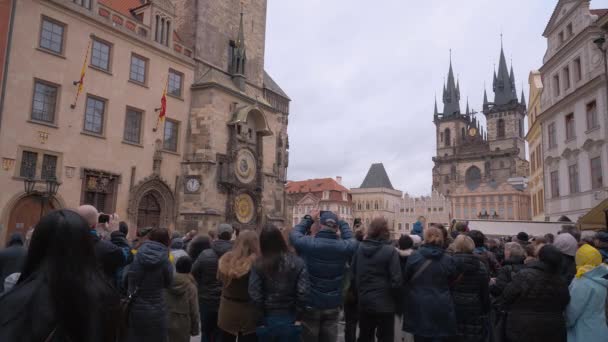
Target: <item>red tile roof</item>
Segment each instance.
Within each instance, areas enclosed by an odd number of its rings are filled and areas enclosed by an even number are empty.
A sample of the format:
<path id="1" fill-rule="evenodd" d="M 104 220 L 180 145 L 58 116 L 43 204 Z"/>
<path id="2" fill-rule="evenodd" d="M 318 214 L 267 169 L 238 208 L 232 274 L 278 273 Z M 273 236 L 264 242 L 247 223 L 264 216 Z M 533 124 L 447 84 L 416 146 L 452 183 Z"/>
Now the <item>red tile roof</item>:
<path id="1" fill-rule="evenodd" d="M 132 9 L 137 8 L 142 6 L 142 0 L 98 0 L 98 2 L 124 15 L 130 17 L 134 17 L 130 11 Z"/>
<path id="2" fill-rule="evenodd" d="M 337 183 L 337 181 L 331 178 L 326 178 L 322 179 L 314 179 L 303 181 L 294 181 L 286 183 L 286 193 L 304 193 L 313 192 L 328 191 L 349 192 L 349 190 L 343 186 Z"/>
<path id="3" fill-rule="evenodd" d="M 590 13 L 594 15 L 598 15 L 600 18 L 608 13 L 608 9 L 593 9 L 589 11 L 591 12 Z"/>

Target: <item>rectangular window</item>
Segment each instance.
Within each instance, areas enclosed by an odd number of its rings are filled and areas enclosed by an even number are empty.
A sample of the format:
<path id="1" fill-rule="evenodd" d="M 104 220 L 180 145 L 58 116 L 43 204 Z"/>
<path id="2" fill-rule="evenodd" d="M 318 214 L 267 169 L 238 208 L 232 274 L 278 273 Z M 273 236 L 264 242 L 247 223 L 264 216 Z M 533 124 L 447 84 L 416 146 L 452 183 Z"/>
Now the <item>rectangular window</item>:
<path id="1" fill-rule="evenodd" d="M 174 152 L 177 152 L 178 138 L 178 122 L 170 120 L 165 120 L 164 135 L 163 149 Z"/>
<path id="2" fill-rule="evenodd" d="M 565 40 L 564 37 L 564 33 L 563 31 L 558 34 L 559 43 L 562 44 L 563 44 L 564 40 Z"/>
<path id="3" fill-rule="evenodd" d="M 544 212 L 544 191 L 545 190 L 541 189 L 540 194 L 540 202 L 539 200 L 540 204 L 540 211 L 543 212 Z"/>
<path id="4" fill-rule="evenodd" d="M 29 178 L 36 178 L 36 170 L 38 154 L 34 152 L 28 151 L 23 151 L 22 156 L 20 170 L 20 177 Z"/>
<path id="5" fill-rule="evenodd" d="M 576 83 L 582 79 L 582 69 L 580 57 L 574 60 L 574 77 Z"/>
<path id="6" fill-rule="evenodd" d="M 558 171 L 554 171 L 550 173 L 551 195 L 552 198 L 558 198 L 560 195 L 559 184 Z"/>
<path id="7" fill-rule="evenodd" d="M 168 81 L 168 93 L 172 95 L 177 97 L 181 97 L 182 96 L 182 92 L 183 74 L 176 71 L 172 69 L 169 70 Z"/>
<path id="8" fill-rule="evenodd" d="M 91 7 L 91 0 L 73 0 L 74 3 L 83 7 L 87 9 L 90 9 Z"/>
<path id="9" fill-rule="evenodd" d="M 553 80 L 554 96 L 559 96 L 561 91 L 560 84 L 560 78 L 558 74 L 554 75 Z"/>
<path id="10" fill-rule="evenodd" d="M 567 66 L 563 69 L 564 81 L 564 89 L 569 89 L 571 84 L 570 81 L 570 71 L 568 66 Z"/>
<path id="11" fill-rule="evenodd" d="M 578 164 L 573 164 L 575 165 L 571 165 L 568 167 L 569 177 L 569 181 L 570 193 L 576 193 L 580 192 L 579 183 Z"/>
<path id="12" fill-rule="evenodd" d="M 44 154 L 43 157 L 41 175 L 41 179 L 45 180 L 48 179 L 56 179 L 57 177 L 56 173 L 58 156 L 52 155 Z"/>
<path id="13" fill-rule="evenodd" d="M 105 101 L 91 96 L 87 96 L 85 116 L 84 127 L 84 131 L 100 135 L 103 134 L 103 129 L 105 110 Z"/>
<path id="14" fill-rule="evenodd" d="M 115 212 L 115 207 L 117 196 L 116 188 L 118 183 L 119 176 L 105 172 L 83 169 L 84 173 L 81 196 L 81 204 L 89 204 L 94 206 L 100 212 Z"/>
<path id="15" fill-rule="evenodd" d="M 536 163 L 535 152 L 532 152 L 530 155 L 530 163 L 531 173 L 534 173 L 536 168 Z"/>
<path id="16" fill-rule="evenodd" d="M 124 134 L 123 138 L 125 141 L 137 144 L 140 144 L 141 140 L 141 126 L 143 113 L 139 111 L 132 109 L 127 109 L 126 113 L 125 122 Z"/>
<path id="17" fill-rule="evenodd" d="M 40 40 L 39 44 L 40 48 L 59 54 L 63 54 L 63 42 L 65 29 L 65 25 L 63 24 L 45 17 L 42 17 L 42 25 L 40 33 Z"/>
<path id="18" fill-rule="evenodd" d="M 572 113 L 567 115 L 566 114 L 565 120 L 566 136 L 566 140 L 569 140 L 575 138 L 575 125 L 574 114 Z"/>
<path id="19" fill-rule="evenodd" d="M 91 60 L 91 65 L 106 71 L 110 71 L 110 61 L 111 45 L 105 42 L 101 41 L 97 39 L 93 39 L 92 47 Z"/>
<path id="20" fill-rule="evenodd" d="M 603 175 L 602 170 L 601 159 L 602 158 L 598 157 L 590 160 L 591 168 L 591 179 L 592 189 L 596 189 L 604 187 L 603 186 Z"/>
<path id="21" fill-rule="evenodd" d="M 514 218 L 514 214 L 513 205 L 511 204 L 509 204 L 507 208 L 508 212 L 508 216 L 507 218 L 511 220 L 515 219 Z"/>
<path id="22" fill-rule="evenodd" d="M 572 36 L 573 34 L 573 27 L 572 23 L 568 23 L 566 31 L 567 29 L 568 38 Z"/>
<path id="23" fill-rule="evenodd" d="M 133 54 L 131 57 L 130 76 L 130 80 L 140 83 L 145 84 L 146 82 L 147 59 Z"/>
<path id="24" fill-rule="evenodd" d="M 55 123 L 55 114 L 57 98 L 57 93 L 58 87 L 41 81 L 35 81 L 34 90 L 31 119 L 33 120 L 51 123 Z"/>
<path id="25" fill-rule="evenodd" d="M 597 116 L 597 108 L 596 101 L 592 101 L 586 105 L 586 109 L 587 129 L 590 130 L 596 128 L 599 126 Z"/>

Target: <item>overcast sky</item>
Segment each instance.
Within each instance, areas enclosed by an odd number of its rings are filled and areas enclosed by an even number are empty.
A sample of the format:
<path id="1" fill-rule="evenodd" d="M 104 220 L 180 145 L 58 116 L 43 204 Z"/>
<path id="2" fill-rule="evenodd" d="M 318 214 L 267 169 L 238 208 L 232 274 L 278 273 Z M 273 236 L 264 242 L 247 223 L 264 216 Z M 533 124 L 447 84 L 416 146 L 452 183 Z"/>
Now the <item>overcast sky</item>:
<path id="1" fill-rule="evenodd" d="M 472 108 L 480 110 L 482 106 L 484 82 L 492 100 L 492 71 L 499 58 L 501 31 L 507 60 L 513 59 L 518 96 L 523 83 L 527 99 L 529 71 L 541 67 L 546 45 L 542 33 L 557 1 L 549 0 L 424 0 L 269 0 L 265 67 L 292 99 L 289 124 L 290 152 L 289 180 L 342 176 L 347 187 L 359 187 L 371 164 L 377 162 L 383 162 L 394 187 L 410 194 L 422 195 L 431 193 L 433 158 L 435 150 L 435 127 L 433 123 L 433 101 L 436 93 L 441 112 L 442 83 L 448 72 L 449 52 L 451 48 L 454 71 L 459 77 L 461 90 L 461 110 L 465 108 L 467 95 Z M 592 0 L 592 8 L 608 8 L 608 0 Z"/>

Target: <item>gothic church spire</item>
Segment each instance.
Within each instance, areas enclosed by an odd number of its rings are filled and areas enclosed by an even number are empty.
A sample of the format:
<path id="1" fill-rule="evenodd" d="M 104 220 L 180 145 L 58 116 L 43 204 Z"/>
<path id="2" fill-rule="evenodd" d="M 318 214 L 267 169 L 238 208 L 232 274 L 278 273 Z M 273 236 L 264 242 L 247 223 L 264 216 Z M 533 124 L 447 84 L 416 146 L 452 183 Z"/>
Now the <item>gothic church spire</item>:
<path id="1" fill-rule="evenodd" d="M 501 42 L 501 48 L 499 62 L 498 73 L 494 75 L 493 89 L 495 94 L 494 105 L 503 105 L 511 103 L 513 100 L 517 101 L 517 96 L 515 90 L 514 82 L 515 82 L 513 73 L 512 68 L 510 74 L 507 66 L 506 59 L 504 53 Z"/>
<path id="2" fill-rule="evenodd" d="M 444 91 L 443 102 L 444 106 L 443 113 L 444 117 L 460 114 L 460 106 L 459 108 L 460 95 L 459 88 L 456 84 L 452 65 L 451 56 L 451 50 L 450 53 L 450 59 L 448 75 L 447 83 L 444 87 Z"/>

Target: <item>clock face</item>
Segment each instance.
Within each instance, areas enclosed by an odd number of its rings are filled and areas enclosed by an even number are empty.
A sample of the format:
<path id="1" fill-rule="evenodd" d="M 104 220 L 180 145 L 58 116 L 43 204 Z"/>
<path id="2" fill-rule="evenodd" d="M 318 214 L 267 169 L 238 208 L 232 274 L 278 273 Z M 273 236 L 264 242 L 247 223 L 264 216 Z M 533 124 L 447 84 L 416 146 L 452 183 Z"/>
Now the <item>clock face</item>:
<path id="1" fill-rule="evenodd" d="M 191 178 L 187 180 L 186 185 L 186 190 L 191 193 L 197 192 L 200 188 L 200 183 L 198 179 L 195 178 Z"/>
<path id="2" fill-rule="evenodd" d="M 252 152 L 246 149 L 241 149 L 237 154 L 235 166 L 235 173 L 239 181 L 245 184 L 248 184 L 255 180 L 256 175 L 256 171 L 257 167 L 255 158 Z"/>
<path id="3" fill-rule="evenodd" d="M 472 137 L 476 136 L 477 132 L 477 129 L 474 127 L 473 127 L 469 129 L 469 135 Z"/>
<path id="4" fill-rule="evenodd" d="M 253 220 L 255 213 L 255 205 L 253 200 L 250 195 L 246 194 L 242 194 L 235 197 L 234 208 L 235 214 L 237 219 L 240 223 L 245 224 L 249 223 Z"/>

